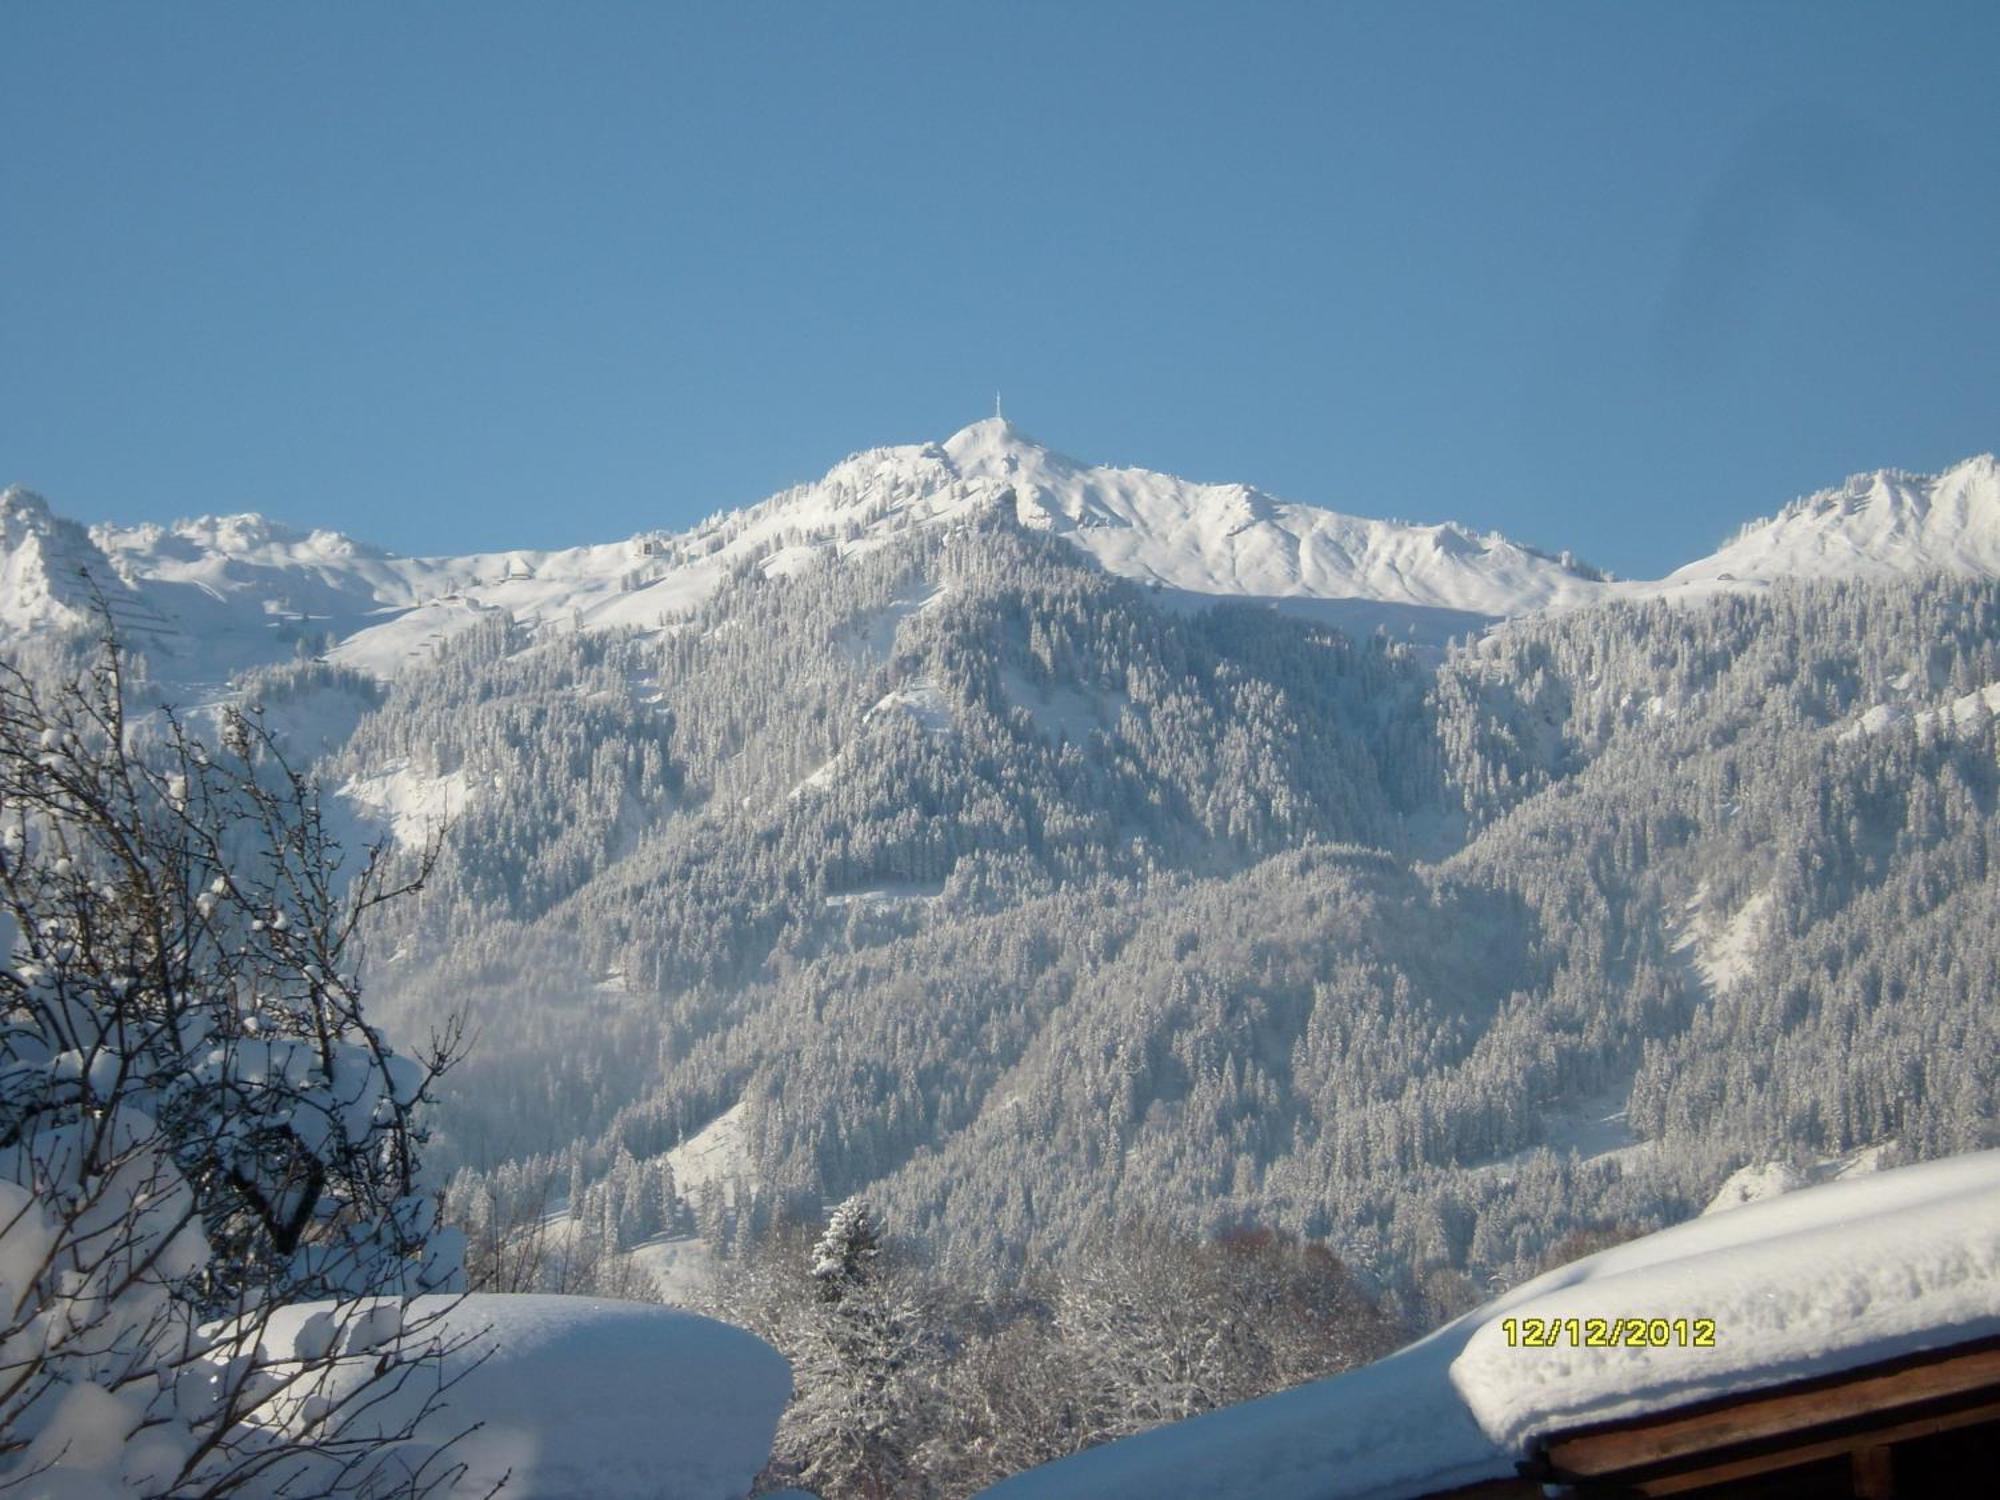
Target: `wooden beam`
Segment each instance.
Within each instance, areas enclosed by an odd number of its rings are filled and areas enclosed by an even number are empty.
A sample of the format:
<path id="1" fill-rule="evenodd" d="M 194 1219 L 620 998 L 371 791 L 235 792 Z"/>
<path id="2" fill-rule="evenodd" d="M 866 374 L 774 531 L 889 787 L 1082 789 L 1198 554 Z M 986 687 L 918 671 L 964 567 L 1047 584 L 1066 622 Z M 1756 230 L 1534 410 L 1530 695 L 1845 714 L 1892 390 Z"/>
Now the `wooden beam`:
<path id="1" fill-rule="evenodd" d="M 1851 1471 L 1855 1500 L 1895 1500 L 1893 1448 L 1878 1444 L 1855 1450 L 1851 1457 Z"/>
<path id="2" fill-rule="evenodd" d="M 1859 1417 L 1890 1412 L 1931 1400 L 1992 1388 L 2000 1394 L 2000 1339 L 1941 1351 L 1760 1394 L 1753 1393 L 1637 1420 L 1554 1437 L 1541 1446 L 1549 1463 L 1561 1478 L 1582 1478 L 1619 1473 Z"/>
<path id="3" fill-rule="evenodd" d="M 1856 1461 L 1856 1496 L 1863 1500 L 1891 1500 L 1893 1489 L 1868 1490 L 1860 1487 L 1863 1454 L 1873 1453 L 1879 1456 L 1866 1462 L 1879 1465 L 1882 1484 L 1889 1481 L 1889 1446 L 1965 1427 L 1991 1423 L 2000 1429 L 2000 1400 L 1986 1404 L 1792 1446 L 1772 1447 L 1768 1451 L 1649 1478 L 1626 1478 L 1629 1492 L 1649 1496 L 1676 1495 L 1845 1454 L 1853 1455 Z"/>

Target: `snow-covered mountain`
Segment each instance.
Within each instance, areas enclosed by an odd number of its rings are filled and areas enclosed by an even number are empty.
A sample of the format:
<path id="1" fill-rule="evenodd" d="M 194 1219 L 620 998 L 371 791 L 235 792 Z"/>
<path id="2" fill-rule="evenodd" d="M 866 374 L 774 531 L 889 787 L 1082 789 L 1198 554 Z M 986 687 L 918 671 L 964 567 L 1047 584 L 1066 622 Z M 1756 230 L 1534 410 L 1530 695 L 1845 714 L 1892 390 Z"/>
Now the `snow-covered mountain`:
<path id="1" fill-rule="evenodd" d="M 1167 603 L 1197 604 L 1223 598 L 1263 600 L 1361 633 L 1383 627 L 1402 638 L 1435 643 L 1498 619 L 1652 594 L 1691 598 L 1797 575 L 1883 574 L 1931 569 L 2000 574 L 2000 468 L 1986 455 L 1932 478 L 1882 471 L 1801 501 L 1657 583 L 1618 583 L 1573 560 L 1455 525 L 1374 520 L 1280 499 L 1241 484 L 1202 484 L 1143 469 L 1096 467 L 1058 454 L 998 417 L 974 423 L 941 442 L 870 449 L 840 462 L 823 477 L 678 533 L 659 531 L 608 544 L 429 558 L 401 558 L 333 531 L 296 532 L 253 514 L 86 531 L 19 487 L 0 494 L 0 633 L 83 619 L 90 593 L 78 572 L 87 568 L 166 680 L 218 685 L 238 670 L 308 649 L 386 679 L 495 609 L 531 625 L 661 627 L 703 600 L 737 566 L 789 574 L 823 557 L 863 554 L 908 531 L 995 516 L 1063 538 L 1113 573 L 1155 587 Z"/>
<path id="2" fill-rule="evenodd" d="M 1933 571 L 1969 576 L 2000 576 L 2000 464 L 1991 453 L 1966 460 L 1933 477 L 1885 469 L 1851 477 L 1843 485 L 1796 500 L 1774 516 L 1750 523 L 1715 553 L 1680 568 L 1650 589 L 1663 593 L 1715 584 L 1751 587 L 1787 577 L 1880 579 Z"/>
<path id="3" fill-rule="evenodd" d="M 986 419 L 938 443 L 877 448 L 847 458 L 820 479 L 678 533 L 656 532 L 605 545 L 434 558 L 400 558 L 333 531 L 301 533 L 249 514 L 159 525 L 81 527 L 53 515 L 42 498 L 16 487 L 1 500 L 0 564 L 8 587 L 0 628 L 19 630 L 81 617 L 89 595 L 76 572 L 85 567 L 133 614 L 167 674 L 198 682 L 334 638 L 334 658 L 386 678 L 489 610 L 504 609 L 527 623 L 659 626 L 707 596 L 733 566 L 756 565 L 773 574 L 794 571 L 823 556 L 865 553 L 912 528 L 956 524 L 994 513 L 1066 539 L 1113 571 L 1192 603 L 1227 597 L 1274 600 L 1362 630 L 1383 623 L 1430 640 L 1499 617 L 1592 601 L 1606 588 L 1599 574 L 1493 535 L 1479 536 L 1451 523 L 1425 526 L 1370 520 L 1278 500 L 1248 486 L 1199 484 L 1146 470 L 1092 467 L 1049 450 L 1001 419 Z"/>
<path id="4" fill-rule="evenodd" d="M 992 418 L 959 431 L 939 449 L 916 449 L 913 457 L 947 467 L 964 484 L 1008 497 L 1019 524 L 1059 535 L 1093 556 L 1110 572 L 1192 596 L 1363 606 L 1353 614 L 1383 616 L 1399 610 L 1494 618 L 1593 601 L 1602 594 L 1606 579 L 1595 571 L 1490 534 L 1481 537 L 1455 524 L 1419 525 L 1367 519 L 1276 499 L 1249 486 L 1198 484 L 1145 470 L 1085 466 L 1036 444 L 1006 422 Z M 884 459 L 900 458 L 911 450 L 885 450 Z"/>
<path id="5" fill-rule="evenodd" d="M 86 574 L 116 585 L 109 563 L 80 525 L 54 515 L 43 498 L 17 485 L 0 492 L 0 631 L 15 633 L 81 622 L 91 608 L 91 589 Z"/>

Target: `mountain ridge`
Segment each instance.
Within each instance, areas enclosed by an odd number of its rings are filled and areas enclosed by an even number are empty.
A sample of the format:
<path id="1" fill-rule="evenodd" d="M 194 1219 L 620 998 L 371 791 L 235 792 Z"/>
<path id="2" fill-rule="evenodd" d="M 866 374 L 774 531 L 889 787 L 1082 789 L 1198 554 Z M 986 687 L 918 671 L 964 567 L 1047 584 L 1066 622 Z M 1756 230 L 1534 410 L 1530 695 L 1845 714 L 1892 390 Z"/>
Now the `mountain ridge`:
<path id="1" fill-rule="evenodd" d="M 663 628 L 710 596 L 731 568 L 751 565 L 773 575 L 872 550 L 911 528 L 1000 521 L 1062 538 L 1109 572 L 1156 590 L 1166 604 L 1195 608 L 1222 599 L 1257 600 L 1362 634 L 1379 629 L 1430 646 L 1501 620 L 1622 599 L 1701 598 L 1718 590 L 1764 587 L 1781 577 L 1876 576 L 1934 568 L 2000 577 L 2000 466 L 1988 453 L 1933 475 L 1871 470 L 1748 524 L 1715 552 L 1654 581 L 1616 579 L 1573 558 L 1453 523 L 1377 520 L 1273 496 L 1248 484 L 1196 482 L 1146 469 L 1089 464 L 1048 448 L 998 416 L 972 423 L 941 441 L 860 449 L 813 480 L 687 527 L 560 549 L 509 549 L 452 556 L 404 557 L 332 529 L 299 530 L 252 512 L 137 525 L 79 526 L 20 485 L 5 490 L 0 544 L 0 628 L 18 633 L 83 619 L 88 593 L 51 573 L 93 567 L 181 681 L 215 681 L 299 651 L 317 652 L 386 680 L 496 608 L 532 626 Z"/>
<path id="2" fill-rule="evenodd" d="M 2000 573 L 2000 463 L 1991 452 L 1972 456 L 1933 475 L 1883 468 L 1850 476 L 1844 483 L 1797 498 L 1773 515 L 1748 522 L 1709 556 L 1684 565 L 1661 581 L 1661 589 L 1698 581 L 1767 582 L 1782 576 L 1890 576 L 1899 572 L 1938 570 L 1990 576 Z"/>

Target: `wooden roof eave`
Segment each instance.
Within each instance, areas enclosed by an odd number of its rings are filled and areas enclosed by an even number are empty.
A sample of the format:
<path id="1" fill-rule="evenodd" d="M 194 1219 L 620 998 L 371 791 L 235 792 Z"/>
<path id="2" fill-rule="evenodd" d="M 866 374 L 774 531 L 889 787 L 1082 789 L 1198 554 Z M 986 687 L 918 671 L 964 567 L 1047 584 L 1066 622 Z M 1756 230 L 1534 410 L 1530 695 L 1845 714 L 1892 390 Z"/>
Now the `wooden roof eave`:
<path id="1" fill-rule="evenodd" d="M 1893 1444 L 1965 1426 L 2000 1422 L 2000 1335 L 1937 1348 L 1855 1368 L 1631 1418 L 1554 1433 L 1536 1439 L 1520 1468 L 1523 1479 L 1536 1484 L 1569 1484 L 1579 1494 L 1667 1496 L 1816 1460 Z"/>

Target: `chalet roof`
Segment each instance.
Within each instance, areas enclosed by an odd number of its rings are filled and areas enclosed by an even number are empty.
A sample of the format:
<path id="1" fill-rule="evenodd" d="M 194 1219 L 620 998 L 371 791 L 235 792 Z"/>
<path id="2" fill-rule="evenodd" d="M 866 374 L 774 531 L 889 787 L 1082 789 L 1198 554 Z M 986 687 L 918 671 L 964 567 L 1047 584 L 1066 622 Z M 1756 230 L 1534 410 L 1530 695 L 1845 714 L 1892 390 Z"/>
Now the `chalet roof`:
<path id="1" fill-rule="evenodd" d="M 1513 1477 L 1552 1437 L 1713 1407 L 1774 1388 L 1798 1386 L 2000 1337 L 2000 1151 L 1989 1151 L 1820 1186 L 1702 1217 L 1567 1265 L 1526 1283 L 1374 1365 L 1083 1453 L 1012 1478 L 987 1492 L 995 1500 L 1229 1500 L 1406 1500 Z M 1576 1347 L 1567 1336 L 1572 1319 L 1666 1319 L 1664 1346 Z M 1557 1324 L 1562 1334 L 1552 1348 L 1522 1347 L 1526 1319 Z M 1696 1319 L 1714 1320 L 1714 1345 L 1693 1345 Z"/>

